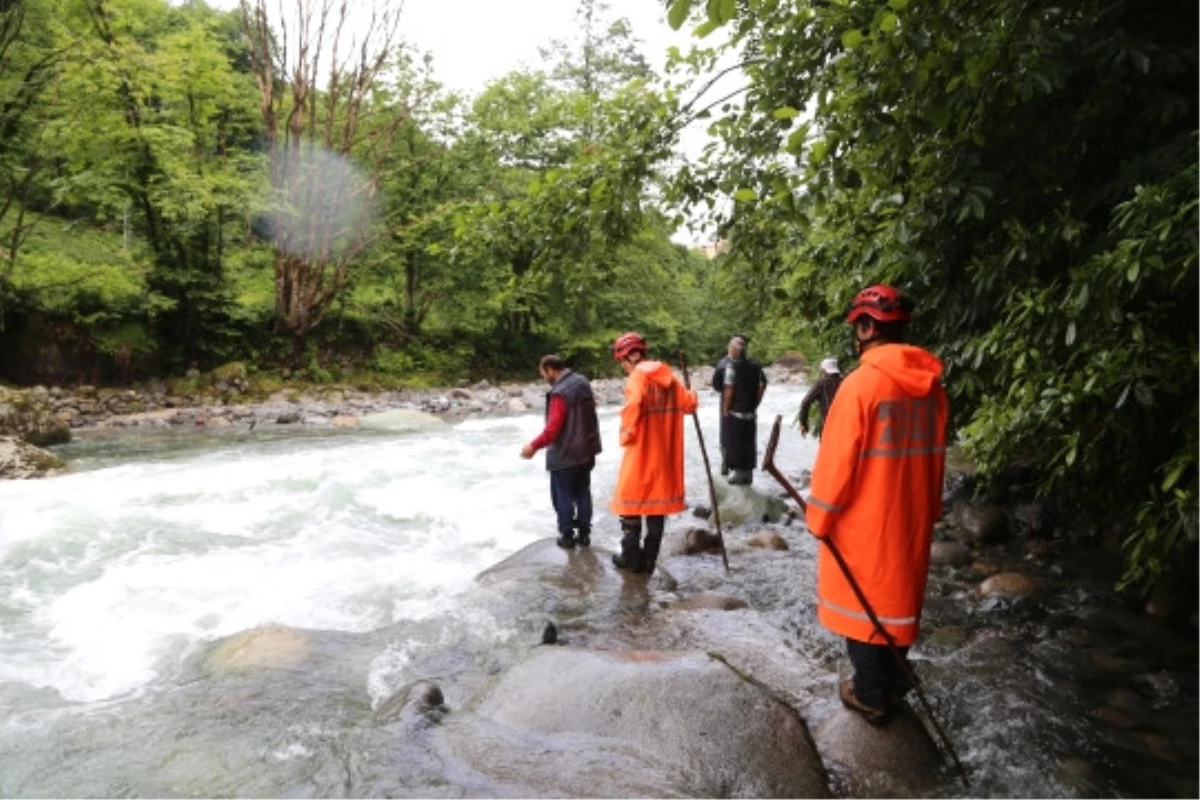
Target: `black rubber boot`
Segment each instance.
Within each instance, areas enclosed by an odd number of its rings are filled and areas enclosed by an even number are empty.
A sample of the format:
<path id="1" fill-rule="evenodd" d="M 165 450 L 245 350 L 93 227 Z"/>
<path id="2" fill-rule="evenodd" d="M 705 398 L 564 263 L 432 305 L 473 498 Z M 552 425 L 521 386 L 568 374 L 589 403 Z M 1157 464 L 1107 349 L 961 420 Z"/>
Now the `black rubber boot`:
<path id="1" fill-rule="evenodd" d="M 642 563 L 639 571 L 649 574 L 653 573 L 661 546 L 665 525 L 665 516 L 649 516 L 647 520 L 647 530 L 642 553 Z"/>
<path id="2" fill-rule="evenodd" d="M 621 554 L 613 556 L 613 563 L 617 568 L 636 572 L 641 570 L 643 561 L 641 546 L 641 517 L 621 517 L 621 526 L 623 534 L 621 542 Z"/>
<path id="3" fill-rule="evenodd" d="M 590 547 L 590 529 L 578 529 L 575 531 L 576 535 L 576 543 L 581 547 Z"/>

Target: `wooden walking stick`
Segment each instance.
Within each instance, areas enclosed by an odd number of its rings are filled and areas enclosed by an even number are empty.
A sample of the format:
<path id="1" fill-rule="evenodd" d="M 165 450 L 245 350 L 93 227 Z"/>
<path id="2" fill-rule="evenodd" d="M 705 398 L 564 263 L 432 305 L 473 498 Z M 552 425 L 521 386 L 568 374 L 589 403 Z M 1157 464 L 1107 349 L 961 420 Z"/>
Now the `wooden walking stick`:
<path id="1" fill-rule="evenodd" d="M 899 666 L 912 686 L 944 748 L 954 763 L 965 785 L 970 788 L 970 780 L 951 742 L 935 716 L 931 706 L 923 691 L 920 680 L 898 648 L 893 637 L 882 624 L 833 541 L 827 537 L 817 537 L 827 547 L 862 607 L 878 633 L 884 640 Z M 791 483 L 774 464 L 774 454 L 778 444 L 781 429 L 782 415 L 777 415 L 763 460 L 763 469 L 772 475 L 798 504 L 802 512 L 807 511 L 807 503 Z"/>
<path id="2" fill-rule="evenodd" d="M 696 433 L 699 443 L 709 487 L 710 501 L 715 522 L 720 549 L 726 573 L 730 572 L 723 536 L 718 505 L 712 473 L 700 424 L 696 412 L 691 415 L 695 424 Z M 685 351 L 679 351 L 680 362 L 686 388 L 690 390 L 690 379 Z"/>

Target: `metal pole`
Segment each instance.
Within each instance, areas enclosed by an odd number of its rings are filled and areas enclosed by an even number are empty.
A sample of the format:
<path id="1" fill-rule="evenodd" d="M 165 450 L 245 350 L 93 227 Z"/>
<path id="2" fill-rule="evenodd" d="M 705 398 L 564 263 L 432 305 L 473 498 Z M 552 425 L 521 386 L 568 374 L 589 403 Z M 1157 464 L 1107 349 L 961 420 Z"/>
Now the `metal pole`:
<path id="1" fill-rule="evenodd" d="M 694 411 L 691 415 L 695 424 L 696 433 L 700 447 L 709 487 L 710 499 L 717 532 L 718 540 L 725 569 L 728 575 L 730 570 L 724 542 L 714 482 L 705 444 L 697 414 Z M 679 355 L 685 386 L 690 390 L 690 379 L 685 351 L 680 351 Z"/>

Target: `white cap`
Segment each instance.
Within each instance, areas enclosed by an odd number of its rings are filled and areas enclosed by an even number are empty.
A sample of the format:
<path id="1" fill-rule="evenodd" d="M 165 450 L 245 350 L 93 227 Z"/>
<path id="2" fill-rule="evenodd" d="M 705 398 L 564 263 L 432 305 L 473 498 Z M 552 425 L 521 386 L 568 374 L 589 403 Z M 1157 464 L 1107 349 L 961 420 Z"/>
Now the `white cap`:
<path id="1" fill-rule="evenodd" d="M 835 374 L 839 373 L 838 363 L 836 358 L 825 358 L 820 364 L 822 372 L 826 373 Z"/>

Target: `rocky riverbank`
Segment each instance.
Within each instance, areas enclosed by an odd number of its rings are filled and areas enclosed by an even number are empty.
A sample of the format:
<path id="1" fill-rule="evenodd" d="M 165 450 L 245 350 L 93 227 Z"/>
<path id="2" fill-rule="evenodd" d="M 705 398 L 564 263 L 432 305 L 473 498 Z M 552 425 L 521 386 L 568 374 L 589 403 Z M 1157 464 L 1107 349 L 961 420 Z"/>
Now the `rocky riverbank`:
<path id="1" fill-rule="evenodd" d="M 493 384 L 485 380 L 453 387 L 378 391 L 342 385 L 294 385 L 262 392 L 240 371 L 226 367 L 206 375 L 194 374 L 184 381 L 154 381 L 136 388 L 58 387 L 0 388 L 0 436 L 16 436 L 40 447 L 68 442 L 72 431 L 150 427 L 217 427 L 270 425 L 353 426 L 355 418 L 402 407 L 449 417 L 518 413 L 543 408 L 546 386 L 538 382 Z M 592 381 L 599 405 L 621 403 L 623 378 L 609 378 Z M 772 382 L 795 383 L 805 380 L 801 364 L 790 362 L 767 369 Z M 712 367 L 700 367 L 692 374 L 694 384 L 702 389 L 710 382 Z"/>

